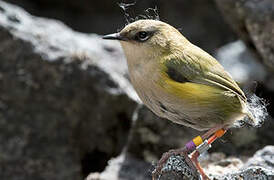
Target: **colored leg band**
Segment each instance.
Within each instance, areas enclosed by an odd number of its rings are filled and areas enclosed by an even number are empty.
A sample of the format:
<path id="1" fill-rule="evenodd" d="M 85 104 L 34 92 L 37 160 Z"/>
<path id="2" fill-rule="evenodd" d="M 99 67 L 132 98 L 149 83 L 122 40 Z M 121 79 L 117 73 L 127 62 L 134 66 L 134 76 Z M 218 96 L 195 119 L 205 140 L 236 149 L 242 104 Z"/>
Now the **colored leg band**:
<path id="1" fill-rule="evenodd" d="M 203 143 L 203 141 L 201 137 L 202 136 L 198 136 L 195 138 L 191 141 L 190 141 L 186 144 L 186 148 L 189 153 L 195 150 L 197 146 L 198 146 Z"/>
<path id="2" fill-rule="evenodd" d="M 197 152 L 198 150 L 199 154 L 201 154 L 206 151 L 210 148 L 211 148 L 211 145 L 209 144 L 207 140 L 205 140 L 202 144 L 197 147 Z"/>
<path id="3" fill-rule="evenodd" d="M 197 137 L 193 139 L 193 141 L 196 146 L 196 147 L 203 143 L 203 141 L 201 137 L 202 136 L 197 136 Z"/>
<path id="4" fill-rule="evenodd" d="M 211 136 L 208 140 L 208 144 L 212 144 L 217 138 L 217 137 L 218 136 L 215 135 Z"/>
<path id="5" fill-rule="evenodd" d="M 195 150 L 196 148 L 196 147 L 193 141 L 189 141 L 185 146 L 186 146 L 187 152 L 189 152 L 189 153 Z"/>
<path id="6" fill-rule="evenodd" d="M 225 134 L 226 130 L 222 129 L 219 129 L 219 130 L 215 132 L 215 135 L 219 138 L 223 136 Z"/>

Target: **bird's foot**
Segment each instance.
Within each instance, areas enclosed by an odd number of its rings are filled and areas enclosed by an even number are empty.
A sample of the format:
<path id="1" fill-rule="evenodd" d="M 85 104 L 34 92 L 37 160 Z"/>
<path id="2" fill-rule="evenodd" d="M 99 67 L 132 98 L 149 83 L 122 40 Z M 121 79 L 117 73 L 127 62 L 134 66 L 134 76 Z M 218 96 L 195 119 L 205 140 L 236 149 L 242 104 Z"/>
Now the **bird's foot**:
<path id="1" fill-rule="evenodd" d="M 161 175 L 163 172 L 163 168 L 164 166 L 170 158 L 172 156 L 174 156 L 179 155 L 184 157 L 184 164 L 186 164 L 191 174 L 195 175 L 199 172 L 202 177 L 202 180 L 209 180 L 208 176 L 205 174 L 199 163 L 197 159 L 201 153 L 205 152 L 206 151 L 210 148 L 212 143 L 218 138 L 222 137 L 223 135 L 226 131 L 226 129 L 224 128 L 217 130 L 220 127 L 216 127 L 211 129 L 202 136 L 198 136 L 191 141 L 188 142 L 184 148 L 173 150 L 171 150 L 163 154 L 157 165 L 155 169 L 152 173 L 152 180 L 158 180 Z M 191 158 L 189 158 L 188 154 L 190 154 L 191 152 L 192 154 Z"/>
<path id="2" fill-rule="evenodd" d="M 200 154 L 198 151 L 196 151 L 192 154 L 191 159 L 191 160 L 195 165 L 202 178 L 202 180 L 210 180 L 209 178 L 205 173 L 200 165 L 199 160 L 198 162 L 198 158 Z"/>

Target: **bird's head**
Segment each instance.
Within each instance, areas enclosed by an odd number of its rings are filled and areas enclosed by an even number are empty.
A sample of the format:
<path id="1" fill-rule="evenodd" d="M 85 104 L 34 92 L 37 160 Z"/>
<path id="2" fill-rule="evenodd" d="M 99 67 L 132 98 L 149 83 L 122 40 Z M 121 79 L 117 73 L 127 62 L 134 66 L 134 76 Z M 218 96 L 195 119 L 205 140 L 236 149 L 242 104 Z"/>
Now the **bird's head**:
<path id="1" fill-rule="evenodd" d="M 154 56 L 161 56 L 164 54 L 168 53 L 181 44 L 186 40 L 177 29 L 161 21 L 155 20 L 138 20 L 124 27 L 120 32 L 104 36 L 103 39 L 114 39 L 120 41 L 128 61 L 135 61 L 145 59 L 156 59 L 150 57 Z"/>

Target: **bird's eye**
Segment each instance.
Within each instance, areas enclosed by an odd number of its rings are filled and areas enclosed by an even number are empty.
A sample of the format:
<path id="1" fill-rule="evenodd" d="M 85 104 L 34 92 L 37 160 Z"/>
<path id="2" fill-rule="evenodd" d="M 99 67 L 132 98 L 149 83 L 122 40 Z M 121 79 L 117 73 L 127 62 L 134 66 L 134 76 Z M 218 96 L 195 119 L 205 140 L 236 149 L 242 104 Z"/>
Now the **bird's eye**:
<path id="1" fill-rule="evenodd" d="M 148 32 L 142 31 L 141 31 L 137 33 L 135 37 L 135 40 L 143 42 L 147 40 L 149 37 L 149 36 Z"/>

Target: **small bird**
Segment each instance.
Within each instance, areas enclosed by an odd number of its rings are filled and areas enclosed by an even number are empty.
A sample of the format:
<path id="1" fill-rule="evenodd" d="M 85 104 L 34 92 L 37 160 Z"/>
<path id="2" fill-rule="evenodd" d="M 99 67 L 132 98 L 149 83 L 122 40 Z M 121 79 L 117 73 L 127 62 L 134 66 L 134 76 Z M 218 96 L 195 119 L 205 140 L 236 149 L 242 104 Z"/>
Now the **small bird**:
<path id="1" fill-rule="evenodd" d="M 203 179 L 209 179 L 199 165 L 197 158 L 202 152 L 210 148 L 211 143 L 216 139 L 220 137 L 236 122 L 247 118 L 249 123 L 253 122 L 254 118 L 248 108 L 247 99 L 243 92 L 237 84 L 218 62 L 215 58 L 190 42 L 175 28 L 170 25 L 159 20 L 154 20 L 146 19 L 144 20 L 138 20 L 125 26 L 120 32 L 103 36 L 104 39 L 112 39 L 120 41 L 126 57 L 131 81 L 138 95 L 145 105 L 158 116 L 171 120 L 173 122 L 193 128 L 201 131 L 208 130 L 204 135 L 198 136 L 191 141 L 183 148 L 165 153 L 159 162 L 153 176 L 155 178 L 161 169 L 162 165 L 172 154 L 177 153 L 188 157 L 188 154 L 192 153 L 189 163 L 195 163 L 191 165 L 194 169 L 199 171 Z"/>

